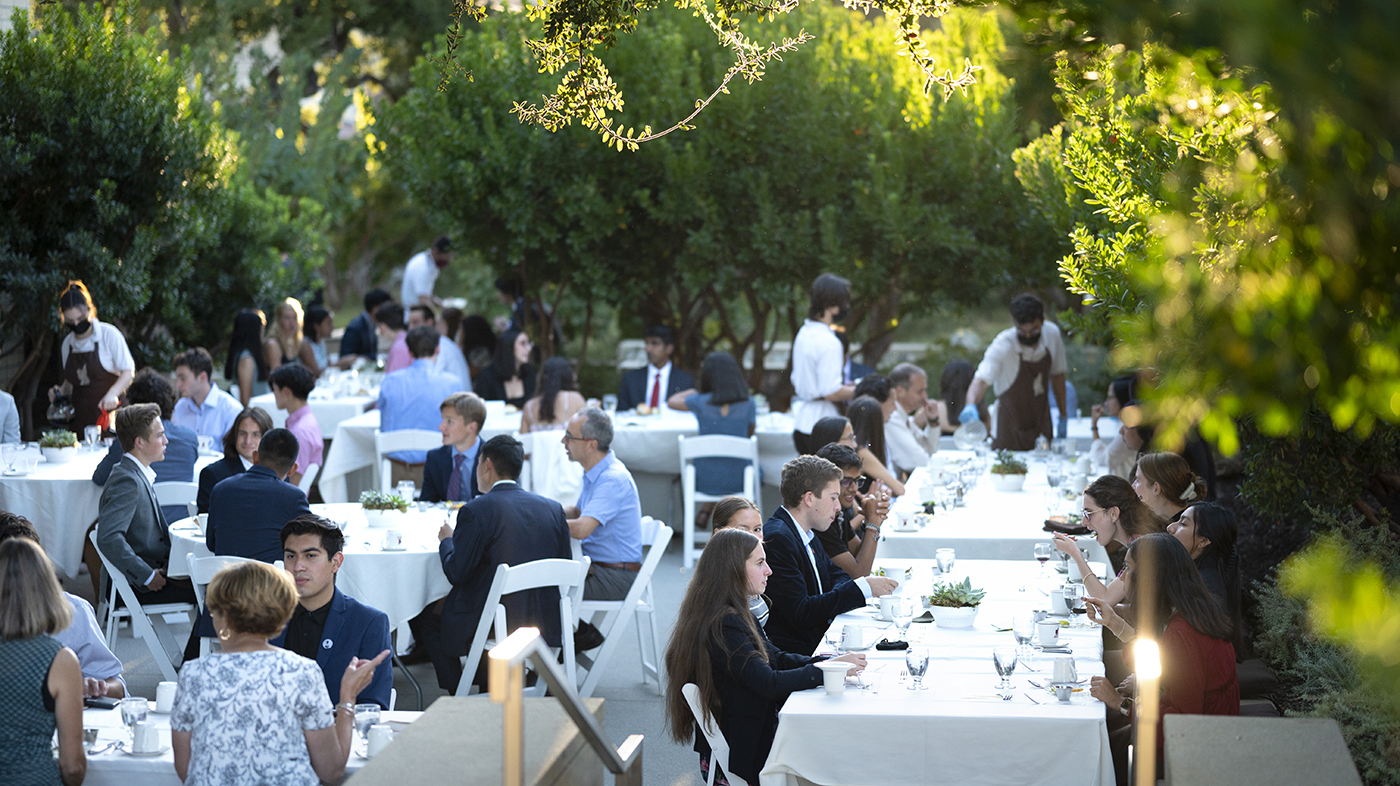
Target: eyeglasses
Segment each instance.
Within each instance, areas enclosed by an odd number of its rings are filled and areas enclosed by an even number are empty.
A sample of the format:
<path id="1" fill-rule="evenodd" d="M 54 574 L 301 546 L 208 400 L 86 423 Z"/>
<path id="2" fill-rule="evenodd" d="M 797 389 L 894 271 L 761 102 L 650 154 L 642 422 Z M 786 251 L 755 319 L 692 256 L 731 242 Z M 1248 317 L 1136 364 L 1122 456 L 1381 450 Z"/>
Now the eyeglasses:
<path id="1" fill-rule="evenodd" d="M 1080 511 L 1083 519 L 1086 520 L 1090 519 L 1092 516 L 1098 513 L 1103 512 L 1102 509 L 1092 510 L 1088 509 L 1084 509 Z"/>
<path id="2" fill-rule="evenodd" d="M 843 488 L 849 488 L 855 486 L 858 482 L 860 478 L 848 478 L 844 477 L 840 479 L 840 486 Z"/>
<path id="3" fill-rule="evenodd" d="M 577 437 L 573 436 L 566 431 L 564 434 L 563 438 L 566 442 L 571 441 L 586 441 L 590 438 L 581 437 Z"/>

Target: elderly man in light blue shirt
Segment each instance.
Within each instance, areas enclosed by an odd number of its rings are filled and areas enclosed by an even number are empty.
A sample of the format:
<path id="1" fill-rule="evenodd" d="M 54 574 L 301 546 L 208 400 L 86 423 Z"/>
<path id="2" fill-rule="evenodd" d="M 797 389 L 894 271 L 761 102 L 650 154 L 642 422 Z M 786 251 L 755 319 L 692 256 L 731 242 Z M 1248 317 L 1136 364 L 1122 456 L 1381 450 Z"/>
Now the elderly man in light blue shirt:
<path id="1" fill-rule="evenodd" d="M 570 459 L 582 465 L 585 470 L 581 492 L 576 506 L 567 506 L 565 512 L 571 537 L 580 540 L 583 553 L 593 559 L 585 586 L 584 598 L 595 600 L 623 600 L 641 567 L 642 555 L 640 503 L 636 485 L 629 471 L 610 450 L 613 433 L 612 422 L 602 409 L 589 407 L 576 414 L 566 425 L 563 441 Z"/>
<path id="2" fill-rule="evenodd" d="M 177 425 L 193 430 L 197 436 L 209 436 L 218 446 L 243 408 L 237 399 L 211 383 L 213 364 L 209 353 L 204 348 L 193 348 L 177 356 L 174 361 L 176 387 L 181 397 L 175 404 L 171 420 Z"/>
<path id="3" fill-rule="evenodd" d="M 434 327 L 422 326 L 408 331 L 406 342 L 412 361 L 409 366 L 386 375 L 381 385 L 378 404 L 381 415 L 380 431 L 385 432 L 409 429 L 437 430 L 442 420 L 440 408 L 444 399 L 463 388 L 456 377 L 433 369 L 433 359 L 437 353 L 439 335 Z M 410 466 L 418 465 L 414 473 L 421 486 L 423 464 L 426 458 L 427 450 L 395 451 L 386 455 L 392 460 Z"/>

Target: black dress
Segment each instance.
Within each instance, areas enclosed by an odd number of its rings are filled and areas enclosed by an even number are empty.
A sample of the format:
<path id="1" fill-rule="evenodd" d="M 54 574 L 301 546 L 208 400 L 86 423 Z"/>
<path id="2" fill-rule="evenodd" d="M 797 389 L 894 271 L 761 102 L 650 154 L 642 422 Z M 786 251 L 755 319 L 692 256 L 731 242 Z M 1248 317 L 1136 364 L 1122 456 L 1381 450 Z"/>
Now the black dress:
<path id="1" fill-rule="evenodd" d="M 500 400 L 523 410 L 525 403 L 534 395 L 536 383 L 535 372 L 530 364 L 525 364 L 519 371 L 523 384 L 523 396 L 516 398 L 506 398 L 504 380 L 499 380 L 493 365 L 488 365 L 478 373 L 473 381 L 473 390 L 478 396 L 487 401 Z"/>

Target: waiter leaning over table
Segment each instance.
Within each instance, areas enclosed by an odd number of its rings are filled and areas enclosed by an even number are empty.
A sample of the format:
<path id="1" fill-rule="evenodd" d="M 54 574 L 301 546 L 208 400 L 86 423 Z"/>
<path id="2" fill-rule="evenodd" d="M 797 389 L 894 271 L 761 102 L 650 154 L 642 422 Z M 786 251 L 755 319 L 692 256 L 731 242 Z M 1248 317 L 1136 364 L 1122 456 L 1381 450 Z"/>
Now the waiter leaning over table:
<path id="1" fill-rule="evenodd" d="M 99 321 L 91 296 L 82 281 L 70 281 L 60 296 L 59 309 L 65 327 L 70 331 L 61 344 L 62 384 L 49 389 L 50 403 L 59 395 L 70 396 L 74 413 L 69 429 L 81 435 L 85 426 L 100 425 L 106 433 L 110 431 L 109 413 L 120 406 L 119 398 L 134 378 L 134 361 L 124 337 L 117 328 Z"/>
<path id="2" fill-rule="evenodd" d="M 959 417 L 960 422 L 967 423 L 978 418 L 976 403 L 981 400 L 990 384 L 997 398 L 993 448 L 1021 451 L 1034 449 L 1037 436 L 1064 438 L 1067 427 L 1065 379 L 1066 363 L 1064 346 L 1059 329 L 1055 324 L 1045 322 L 1043 303 L 1032 294 L 1020 294 L 1011 302 L 1010 309 L 1016 327 L 1000 332 L 989 345 L 968 389 L 965 406 Z M 1053 432 L 1047 392 L 1053 386 L 1059 411 L 1058 428 Z"/>

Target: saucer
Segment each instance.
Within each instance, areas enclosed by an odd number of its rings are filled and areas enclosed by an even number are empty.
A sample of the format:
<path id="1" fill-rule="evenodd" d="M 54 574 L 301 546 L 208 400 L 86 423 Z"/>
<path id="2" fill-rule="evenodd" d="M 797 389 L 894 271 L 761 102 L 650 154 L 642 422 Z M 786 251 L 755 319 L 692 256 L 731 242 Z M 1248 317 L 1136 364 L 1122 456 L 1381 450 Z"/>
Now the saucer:
<path id="1" fill-rule="evenodd" d="M 24 477 L 31 474 L 30 470 L 16 468 L 18 469 L 7 470 L 2 473 L 6 477 Z"/>
<path id="2" fill-rule="evenodd" d="M 138 752 L 127 750 L 124 746 L 121 751 L 127 755 L 140 758 L 147 758 L 158 757 L 171 750 L 170 746 L 163 746 L 156 751 L 144 752 Z"/>
<path id="3" fill-rule="evenodd" d="M 384 552 L 402 552 L 408 550 L 407 546 L 391 547 L 387 547 L 381 546 L 380 550 Z"/>

